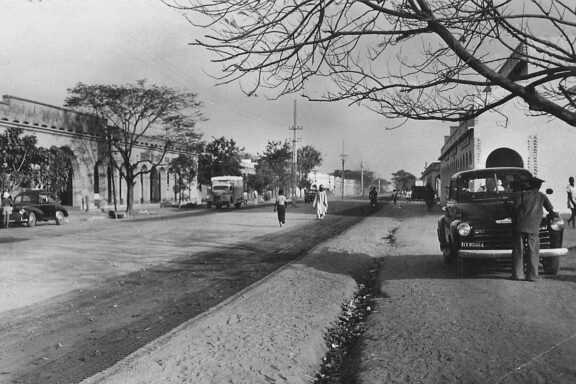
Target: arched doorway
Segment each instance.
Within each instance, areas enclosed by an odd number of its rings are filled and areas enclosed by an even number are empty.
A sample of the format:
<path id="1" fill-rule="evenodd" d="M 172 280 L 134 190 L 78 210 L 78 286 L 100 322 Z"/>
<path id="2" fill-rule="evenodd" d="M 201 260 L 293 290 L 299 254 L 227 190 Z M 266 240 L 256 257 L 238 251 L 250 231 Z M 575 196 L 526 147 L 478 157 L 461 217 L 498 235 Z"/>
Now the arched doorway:
<path id="1" fill-rule="evenodd" d="M 150 200 L 152 203 L 159 202 L 161 197 L 160 189 L 161 185 L 160 180 L 160 175 L 156 167 L 152 167 L 151 171 L 150 172 Z"/>
<path id="2" fill-rule="evenodd" d="M 524 167 L 524 163 L 521 156 L 515 151 L 511 149 L 507 148 L 500 148 L 493 151 L 488 157 L 486 161 L 486 167 Z"/>
<path id="3" fill-rule="evenodd" d="M 68 163 L 67 165 L 69 168 L 68 175 L 65 187 L 61 189 L 59 194 L 62 205 L 73 206 L 74 204 L 74 179 L 75 171 L 78 167 L 76 162 L 76 158 L 72 150 L 68 146 L 63 146 L 58 149 L 63 152 L 64 156 L 61 160 Z M 55 146 L 50 150 L 57 150 Z"/>
<path id="4" fill-rule="evenodd" d="M 148 169 L 146 165 L 143 165 L 140 172 L 140 186 L 141 188 L 140 193 L 141 199 L 140 197 L 140 202 L 142 205 L 145 201 L 145 191 L 147 190 L 145 187 L 145 181 L 148 180 L 148 177 L 145 179 L 144 175 L 148 175 Z"/>

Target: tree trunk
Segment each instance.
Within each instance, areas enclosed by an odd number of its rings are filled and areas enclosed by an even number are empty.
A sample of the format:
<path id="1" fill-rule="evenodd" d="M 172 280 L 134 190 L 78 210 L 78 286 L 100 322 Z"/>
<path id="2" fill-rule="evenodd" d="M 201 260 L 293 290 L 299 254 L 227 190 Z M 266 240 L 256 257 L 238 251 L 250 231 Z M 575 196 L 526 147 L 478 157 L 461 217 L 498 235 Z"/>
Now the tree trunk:
<path id="1" fill-rule="evenodd" d="M 134 196 L 134 189 L 135 185 L 133 173 L 131 171 L 127 171 L 127 173 L 125 177 L 126 181 L 126 189 L 127 187 L 126 196 L 126 212 L 128 216 L 131 216 L 133 212 Z"/>

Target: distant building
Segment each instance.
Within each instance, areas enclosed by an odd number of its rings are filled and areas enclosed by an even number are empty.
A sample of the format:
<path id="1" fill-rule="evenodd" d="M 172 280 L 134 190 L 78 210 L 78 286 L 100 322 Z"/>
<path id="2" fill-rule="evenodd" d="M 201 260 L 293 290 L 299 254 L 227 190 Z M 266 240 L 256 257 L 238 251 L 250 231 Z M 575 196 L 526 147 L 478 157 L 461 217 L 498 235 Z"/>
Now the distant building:
<path id="1" fill-rule="evenodd" d="M 241 159 L 241 172 L 244 176 L 248 175 L 252 175 L 256 174 L 256 163 L 251 159 Z"/>
<path id="2" fill-rule="evenodd" d="M 475 119 L 466 121 L 450 128 L 450 134 L 445 138 L 439 159 L 440 163 L 441 192 L 448 185 L 450 177 L 455 173 L 464 170 L 500 166 L 513 166 L 526 168 L 536 176 L 545 180 L 542 189 L 551 188 L 555 192 L 550 197 L 555 209 L 559 211 L 567 211 L 565 190 L 570 175 L 576 177 L 576 128 L 568 125 L 562 121 L 548 116 L 527 116 L 530 111 L 528 105 L 518 98 L 502 107 L 496 112 L 488 112 Z M 528 63 L 514 55 L 499 71 L 509 76 L 528 72 Z M 500 89 L 485 89 L 490 93 L 504 92 Z M 517 49 L 526 49 L 521 44 Z M 445 202 L 445 195 L 441 198 Z"/>
<path id="3" fill-rule="evenodd" d="M 103 127 L 94 116 L 55 106 L 11 96 L 3 96 L 0 106 L 0 133 L 11 126 L 23 129 L 25 135 L 35 135 L 38 140 L 38 146 L 49 148 L 53 146 L 66 149 L 73 157 L 73 167 L 66 190 L 62 191 L 60 198 L 65 205 L 82 207 L 88 202 L 89 206 L 93 206 L 96 199 L 112 203 L 114 189 L 118 201 L 123 204 L 126 200 L 126 184 L 117 171 L 111 167 L 109 159 L 98 150 L 104 139 Z M 157 203 L 165 199 L 177 199 L 173 190 L 175 175 L 168 171 L 168 163 L 180 153 L 172 152 L 167 153 L 161 165 L 154 168 L 149 160 L 161 155 L 162 141 L 145 136 L 137 145 L 134 155 L 142 162 L 137 170 L 151 170 L 150 173 L 142 175 L 136 182 L 134 190 L 134 204 Z M 194 182 L 189 191 L 191 201 L 201 200 Z"/>
<path id="4" fill-rule="evenodd" d="M 421 175 L 420 179 L 422 182 L 423 186 L 431 185 L 435 189 L 440 196 L 441 192 L 441 162 L 437 161 L 430 164 L 426 164 L 425 168 Z"/>

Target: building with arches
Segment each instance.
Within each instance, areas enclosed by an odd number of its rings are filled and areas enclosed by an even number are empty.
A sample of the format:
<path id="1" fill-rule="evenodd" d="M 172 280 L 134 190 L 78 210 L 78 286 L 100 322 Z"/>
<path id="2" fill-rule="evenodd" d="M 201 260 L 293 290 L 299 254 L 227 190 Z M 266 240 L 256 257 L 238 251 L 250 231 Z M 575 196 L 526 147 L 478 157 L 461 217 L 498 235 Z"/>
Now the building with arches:
<path id="1" fill-rule="evenodd" d="M 37 136 L 38 146 L 49 148 L 53 146 L 65 149 L 72 157 L 72 168 L 67 187 L 60 195 L 63 205 L 89 208 L 100 202 L 112 204 L 114 194 L 121 205 L 126 202 L 127 189 L 125 180 L 121 178 L 119 172 L 111 164 L 106 151 L 102 147 L 105 141 L 103 129 L 96 116 L 12 96 L 4 95 L 0 104 L 0 132 L 12 126 L 23 129 L 25 135 Z M 162 154 L 162 143 L 157 139 L 144 137 L 137 143 L 133 155 L 143 162 L 139 169 L 149 173 L 141 174 L 134 187 L 134 206 L 141 204 L 159 203 L 163 200 L 178 200 L 179 196 L 174 192 L 175 176 L 169 170 L 168 166 L 171 160 L 180 154 L 176 152 L 168 152 L 160 164 L 151 161 Z M 200 203 L 200 195 L 194 181 L 187 194 L 192 202 Z"/>
<path id="2" fill-rule="evenodd" d="M 557 119 L 535 113 L 524 101 L 517 98 L 495 111 L 488 112 L 476 118 L 463 122 L 457 126 L 450 127 L 450 133 L 445 138 L 439 159 L 440 169 L 441 187 L 444 191 L 454 173 L 465 170 L 499 166 L 510 166 L 527 168 L 534 175 L 544 180 L 543 189 L 550 188 L 555 192 L 549 197 L 556 211 L 567 211 L 566 187 L 570 176 L 576 177 L 576 150 L 571 145 L 576 142 L 576 129 Z M 528 73 L 528 64 L 519 56 L 512 56 L 499 72 L 511 76 L 520 73 Z M 486 89 L 487 97 L 492 93 L 503 92 L 498 89 Z M 525 49 L 520 45 L 517 50 Z M 445 202 L 445 194 L 441 194 L 443 198 Z"/>

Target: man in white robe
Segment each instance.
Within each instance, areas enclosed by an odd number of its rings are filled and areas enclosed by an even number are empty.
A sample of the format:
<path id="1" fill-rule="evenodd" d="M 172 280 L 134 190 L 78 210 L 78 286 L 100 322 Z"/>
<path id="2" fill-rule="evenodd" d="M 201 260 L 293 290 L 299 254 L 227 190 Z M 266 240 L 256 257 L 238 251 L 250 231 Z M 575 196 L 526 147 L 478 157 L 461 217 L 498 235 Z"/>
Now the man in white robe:
<path id="1" fill-rule="evenodd" d="M 326 192 L 324 189 L 323 185 L 320 185 L 315 197 L 315 199 L 313 203 L 313 207 L 317 209 L 316 210 L 317 219 L 323 219 L 327 212 L 328 204 Z"/>

